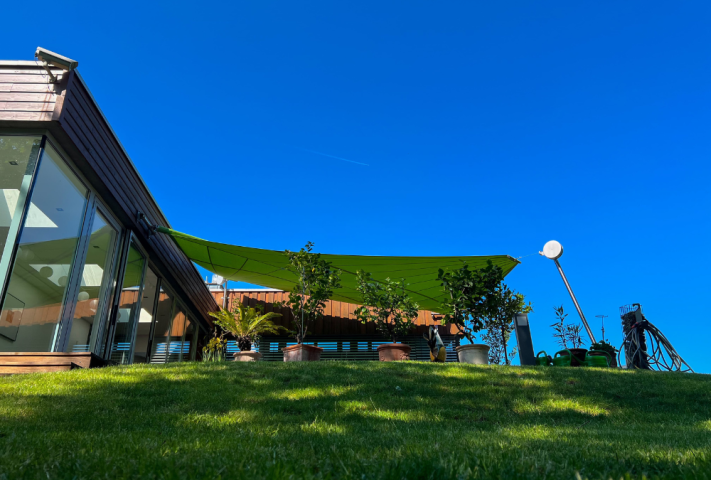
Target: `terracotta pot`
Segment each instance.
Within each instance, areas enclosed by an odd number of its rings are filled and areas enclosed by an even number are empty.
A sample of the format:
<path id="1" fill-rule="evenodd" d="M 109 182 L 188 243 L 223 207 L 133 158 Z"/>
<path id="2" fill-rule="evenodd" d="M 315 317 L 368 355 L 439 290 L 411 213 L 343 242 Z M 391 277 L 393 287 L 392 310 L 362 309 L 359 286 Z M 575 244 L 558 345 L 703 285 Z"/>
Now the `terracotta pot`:
<path id="1" fill-rule="evenodd" d="M 409 345 L 401 343 L 390 343 L 388 344 L 383 344 L 377 347 L 380 361 L 395 361 L 410 360 L 411 347 Z"/>
<path id="2" fill-rule="evenodd" d="M 258 352 L 254 351 L 242 351 L 234 353 L 234 361 L 238 361 L 247 362 L 252 361 L 252 362 L 260 360 L 262 356 L 262 354 Z"/>
<path id="3" fill-rule="evenodd" d="M 467 345 L 462 345 L 456 348 L 458 358 L 460 363 L 474 364 L 479 365 L 485 365 L 489 364 L 489 359 L 488 354 L 490 347 L 484 344 L 469 344 Z"/>
<path id="4" fill-rule="evenodd" d="M 582 366 L 586 366 L 585 360 L 586 354 L 588 350 L 584 348 L 571 348 L 567 350 L 569 350 L 572 355 L 571 362 L 571 366 L 576 367 Z"/>
<path id="5" fill-rule="evenodd" d="M 283 348 L 282 350 L 284 354 L 284 362 L 293 361 L 319 361 L 323 348 L 317 347 L 312 345 L 299 344 Z"/>

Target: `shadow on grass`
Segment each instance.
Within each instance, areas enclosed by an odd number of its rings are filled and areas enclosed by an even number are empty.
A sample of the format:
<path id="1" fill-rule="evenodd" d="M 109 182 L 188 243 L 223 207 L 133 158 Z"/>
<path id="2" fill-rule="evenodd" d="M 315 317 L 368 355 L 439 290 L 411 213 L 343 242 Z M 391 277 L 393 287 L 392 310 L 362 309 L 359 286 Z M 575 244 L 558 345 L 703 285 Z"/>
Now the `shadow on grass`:
<path id="1" fill-rule="evenodd" d="M 591 478 L 618 477 L 623 474 L 701 478 L 708 470 L 711 433 L 705 425 L 711 416 L 711 382 L 708 376 L 582 369 L 480 367 L 452 364 L 355 362 L 261 363 L 144 365 L 0 379 L 0 474 L 11 477 L 58 477 L 233 478 L 338 477 L 363 478 L 572 478 L 576 471 Z"/>

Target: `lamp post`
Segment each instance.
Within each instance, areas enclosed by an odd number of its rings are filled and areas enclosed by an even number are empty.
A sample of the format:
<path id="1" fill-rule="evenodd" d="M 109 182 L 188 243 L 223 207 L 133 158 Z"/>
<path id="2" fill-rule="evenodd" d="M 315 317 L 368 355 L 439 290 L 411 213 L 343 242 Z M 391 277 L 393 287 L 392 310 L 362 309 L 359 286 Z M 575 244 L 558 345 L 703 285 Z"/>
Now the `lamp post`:
<path id="1" fill-rule="evenodd" d="M 539 254 L 554 261 L 574 304 L 592 343 L 596 343 L 594 335 L 588 323 L 568 281 L 558 260 L 563 255 L 563 247 L 558 241 L 553 240 L 548 242 L 544 245 L 543 250 Z"/>

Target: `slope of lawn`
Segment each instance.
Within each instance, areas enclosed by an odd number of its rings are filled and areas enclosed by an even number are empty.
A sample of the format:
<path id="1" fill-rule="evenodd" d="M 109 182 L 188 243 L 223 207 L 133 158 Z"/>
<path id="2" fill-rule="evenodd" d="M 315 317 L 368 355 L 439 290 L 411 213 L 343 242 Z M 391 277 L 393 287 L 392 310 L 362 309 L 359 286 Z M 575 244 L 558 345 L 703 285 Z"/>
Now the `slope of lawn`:
<path id="1" fill-rule="evenodd" d="M 711 376 L 598 369 L 493 367 L 454 364 L 351 362 L 274 363 L 229 363 L 190 363 L 159 366 L 142 365 L 0 378 L 0 479 L 31 478 L 144 478 L 148 479 L 227 478 L 348 478 L 361 479 L 578 478 L 711 478 Z"/>

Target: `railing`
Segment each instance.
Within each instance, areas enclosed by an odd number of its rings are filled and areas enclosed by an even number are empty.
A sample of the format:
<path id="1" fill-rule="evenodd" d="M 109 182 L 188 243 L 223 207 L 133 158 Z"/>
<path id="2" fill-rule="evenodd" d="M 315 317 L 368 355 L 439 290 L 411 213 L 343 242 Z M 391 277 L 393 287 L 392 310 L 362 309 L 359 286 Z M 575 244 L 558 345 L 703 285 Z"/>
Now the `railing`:
<path id="1" fill-rule="evenodd" d="M 321 360 L 347 360 L 356 361 L 365 360 L 378 361 L 379 357 L 377 350 L 377 346 L 391 342 L 381 336 L 375 335 L 333 336 L 324 335 L 320 336 L 308 336 L 305 344 L 318 346 L 324 349 L 321 355 Z M 252 349 L 261 353 L 263 361 L 283 361 L 283 355 L 282 348 L 296 344 L 295 340 L 285 337 L 262 337 L 258 344 L 253 345 Z M 404 337 L 403 342 L 410 345 L 412 349 L 410 355 L 411 360 L 430 361 L 430 351 L 425 339 L 421 336 L 412 335 Z M 441 335 L 447 354 L 447 362 L 459 362 L 455 348 L 459 345 L 459 338 L 452 335 Z M 233 354 L 239 350 L 235 341 L 228 341 L 226 355 L 228 361 L 233 359 Z"/>
<path id="2" fill-rule="evenodd" d="M 150 359 L 150 363 L 162 363 L 179 362 L 182 355 L 182 360 L 188 360 L 190 353 L 190 341 L 181 342 L 161 343 L 156 345 L 156 348 Z"/>

